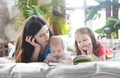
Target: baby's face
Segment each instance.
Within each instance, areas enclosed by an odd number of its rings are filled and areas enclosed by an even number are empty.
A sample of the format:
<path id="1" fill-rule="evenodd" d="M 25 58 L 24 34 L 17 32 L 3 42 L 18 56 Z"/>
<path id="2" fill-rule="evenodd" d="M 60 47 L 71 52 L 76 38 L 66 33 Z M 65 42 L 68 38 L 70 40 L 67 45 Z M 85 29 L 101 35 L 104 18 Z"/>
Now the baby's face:
<path id="1" fill-rule="evenodd" d="M 50 48 L 52 57 L 53 56 L 57 59 L 58 59 L 63 56 L 64 52 L 64 48 L 62 44 L 58 44 L 57 46 L 51 45 Z"/>

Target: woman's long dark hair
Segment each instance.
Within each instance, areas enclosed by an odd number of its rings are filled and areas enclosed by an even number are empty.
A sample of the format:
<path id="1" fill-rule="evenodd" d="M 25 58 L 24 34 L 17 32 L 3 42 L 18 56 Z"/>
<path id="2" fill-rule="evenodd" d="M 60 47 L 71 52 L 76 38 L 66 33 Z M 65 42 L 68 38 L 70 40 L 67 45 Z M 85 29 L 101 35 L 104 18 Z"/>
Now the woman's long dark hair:
<path id="1" fill-rule="evenodd" d="M 26 36 L 30 36 L 34 37 L 39 31 L 39 29 L 40 31 L 42 27 L 48 24 L 44 21 L 45 20 L 37 16 L 33 15 L 34 16 L 29 17 L 25 22 L 23 30 L 21 34 L 18 38 L 16 45 L 15 58 L 17 63 L 18 62 L 30 62 L 31 60 L 30 59 L 33 54 L 34 50 L 34 46 L 33 46 L 27 42 L 25 41 L 26 37 Z M 52 35 L 51 31 L 50 33 L 50 37 Z"/>
<path id="2" fill-rule="evenodd" d="M 98 53 L 99 46 L 100 44 L 97 40 L 93 32 L 90 28 L 86 27 L 80 27 L 82 28 L 78 28 L 75 33 L 75 34 L 79 33 L 77 34 L 88 34 L 91 39 L 93 47 L 93 53 L 97 56 L 98 55 L 97 51 Z M 78 47 L 76 40 L 75 41 L 75 48 L 77 55 L 81 55 L 81 52 Z"/>

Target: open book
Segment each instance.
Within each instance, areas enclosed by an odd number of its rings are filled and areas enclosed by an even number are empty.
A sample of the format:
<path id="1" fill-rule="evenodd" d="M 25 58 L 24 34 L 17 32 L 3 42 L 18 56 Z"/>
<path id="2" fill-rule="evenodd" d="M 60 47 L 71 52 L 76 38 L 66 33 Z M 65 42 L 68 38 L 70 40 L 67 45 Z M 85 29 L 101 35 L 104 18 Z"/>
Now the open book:
<path id="1" fill-rule="evenodd" d="M 80 56 L 76 56 L 73 60 L 73 63 L 76 64 L 80 63 L 81 62 L 86 62 L 94 60 L 93 59 L 91 55 L 78 55 Z"/>

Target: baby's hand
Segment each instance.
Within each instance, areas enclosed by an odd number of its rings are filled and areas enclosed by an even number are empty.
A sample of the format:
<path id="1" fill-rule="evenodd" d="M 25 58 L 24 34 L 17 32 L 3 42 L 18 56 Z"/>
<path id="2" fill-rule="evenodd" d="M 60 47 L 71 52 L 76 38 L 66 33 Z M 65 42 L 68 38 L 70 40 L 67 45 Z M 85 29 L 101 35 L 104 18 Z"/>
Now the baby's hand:
<path id="1" fill-rule="evenodd" d="M 48 64 L 52 61 L 49 59 L 45 59 L 44 62 Z"/>
<path id="2" fill-rule="evenodd" d="M 59 63 L 66 63 L 66 61 L 64 60 L 60 60 Z"/>

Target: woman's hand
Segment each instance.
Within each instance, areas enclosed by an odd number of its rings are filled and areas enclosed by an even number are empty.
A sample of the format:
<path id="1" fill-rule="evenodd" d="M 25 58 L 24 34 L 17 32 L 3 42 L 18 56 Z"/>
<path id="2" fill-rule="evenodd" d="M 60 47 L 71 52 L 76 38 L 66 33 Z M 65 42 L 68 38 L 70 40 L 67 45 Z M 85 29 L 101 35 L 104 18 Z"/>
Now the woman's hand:
<path id="1" fill-rule="evenodd" d="M 31 45 L 35 47 L 34 52 L 31 58 L 32 61 L 37 61 L 39 53 L 41 49 L 41 48 L 40 44 L 39 44 L 35 42 L 35 38 L 34 38 L 31 36 L 27 36 L 25 40 L 27 40 L 25 41 L 31 44 Z"/>
<path id="2" fill-rule="evenodd" d="M 36 48 L 39 47 L 40 49 L 40 43 L 39 45 L 36 41 L 35 43 L 35 38 L 34 38 L 31 36 L 27 36 L 26 38 L 26 42 L 30 43 L 30 44 Z"/>

